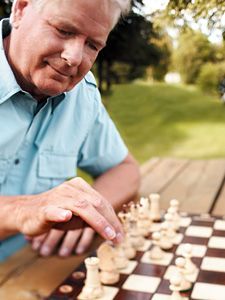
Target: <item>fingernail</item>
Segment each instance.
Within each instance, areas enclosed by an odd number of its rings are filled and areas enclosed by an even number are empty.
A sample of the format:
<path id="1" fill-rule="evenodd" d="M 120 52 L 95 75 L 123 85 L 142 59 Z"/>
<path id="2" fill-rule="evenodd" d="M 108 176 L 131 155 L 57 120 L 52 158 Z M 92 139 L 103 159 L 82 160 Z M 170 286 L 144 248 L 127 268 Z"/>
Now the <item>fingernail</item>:
<path id="1" fill-rule="evenodd" d="M 78 247 L 76 250 L 77 255 L 78 254 L 80 254 L 84 253 L 85 249 L 82 247 Z"/>
<path id="2" fill-rule="evenodd" d="M 59 255 L 62 256 L 68 256 L 69 254 L 69 249 L 67 248 L 63 248 L 59 251 Z"/>
<path id="3" fill-rule="evenodd" d="M 116 233 L 115 232 L 111 227 L 107 226 L 104 231 L 105 231 L 106 234 L 109 239 L 114 239 L 116 237 Z"/>
<path id="4" fill-rule="evenodd" d="M 69 211 L 62 211 L 61 214 L 61 218 L 64 219 L 68 217 L 70 213 Z"/>
<path id="5" fill-rule="evenodd" d="M 41 249 L 40 254 L 44 256 L 48 256 L 50 253 L 50 248 L 47 246 L 43 246 Z"/>
<path id="6" fill-rule="evenodd" d="M 117 242 L 121 243 L 122 241 L 123 243 L 124 237 L 121 233 L 117 233 L 116 238 Z"/>
<path id="7" fill-rule="evenodd" d="M 32 249 L 34 250 L 38 250 L 40 247 L 41 243 L 37 241 L 36 241 L 32 243 Z"/>

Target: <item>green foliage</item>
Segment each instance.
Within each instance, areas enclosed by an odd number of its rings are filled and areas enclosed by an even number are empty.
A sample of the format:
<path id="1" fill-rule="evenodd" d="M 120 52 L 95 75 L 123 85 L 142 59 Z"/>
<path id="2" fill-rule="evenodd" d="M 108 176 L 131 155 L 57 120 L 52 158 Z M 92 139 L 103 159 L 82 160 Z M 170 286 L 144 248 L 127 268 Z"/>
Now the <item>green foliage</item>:
<path id="1" fill-rule="evenodd" d="M 113 64 L 118 63 L 126 64 L 130 66 L 129 72 L 127 74 L 127 80 L 133 79 L 143 75 L 143 67 L 150 65 L 154 65 L 158 63 L 160 58 L 160 51 L 158 47 L 154 44 L 150 42 L 152 36 L 156 36 L 151 22 L 147 20 L 141 15 L 133 11 L 132 11 L 128 17 L 120 22 L 116 27 L 111 33 L 107 42 L 106 47 L 100 52 L 97 62 L 102 64 L 107 63 L 110 67 L 110 72 L 112 72 Z M 101 70 L 102 74 L 105 75 L 104 70 Z M 99 75 L 100 78 L 103 75 Z"/>
<path id="2" fill-rule="evenodd" d="M 116 123 L 130 150 L 141 163 L 152 157 L 157 156 L 185 157 L 190 158 L 206 158 L 225 157 L 225 139 L 221 138 L 224 134 L 225 128 L 225 109 L 217 97 L 209 96 L 192 86 L 176 86 L 160 83 L 154 84 L 136 83 L 134 84 L 117 85 L 113 87 L 114 91 L 107 99 L 107 108 L 112 118 Z"/>
<path id="3" fill-rule="evenodd" d="M 225 0 L 194 0 L 196 1 L 188 0 L 169 0 L 168 8 L 167 9 L 167 13 L 172 19 L 176 18 L 180 18 L 185 19 L 187 15 L 192 16 L 195 20 L 199 20 L 203 18 L 207 20 L 210 27 L 223 27 L 222 20 L 223 15 L 224 17 L 225 11 Z"/>
<path id="4" fill-rule="evenodd" d="M 198 80 L 198 84 L 203 91 L 216 94 L 219 94 L 219 87 L 223 79 L 225 79 L 225 62 L 221 63 L 216 63 L 218 64 L 208 63 L 202 66 L 199 76 Z"/>
<path id="5" fill-rule="evenodd" d="M 153 39 L 151 39 L 151 41 L 159 50 L 159 54 L 160 54 L 159 58 L 159 62 L 155 65 L 153 65 L 152 69 L 152 73 L 153 79 L 159 81 L 163 81 L 165 76 L 167 73 L 170 66 L 171 58 L 173 49 L 172 42 L 172 41 L 168 34 L 163 30 L 161 29 L 157 29 L 158 35 L 157 33 L 157 38 Z"/>
<path id="6" fill-rule="evenodd" d="M 180 72 L 182 78 L 185 83 L 195 83 L 198 77 L 201 68 L 204 63 L 214 60 L 214 51 L 213 47 L 205 35 L 198 31 L 195 31 L 189 28 L 188 28 L 182 32 L 179 38 L 179 42 L 178 47 L 174 52 L 173 57 L 173 65 L 175 66 L 176 70 Z"/>

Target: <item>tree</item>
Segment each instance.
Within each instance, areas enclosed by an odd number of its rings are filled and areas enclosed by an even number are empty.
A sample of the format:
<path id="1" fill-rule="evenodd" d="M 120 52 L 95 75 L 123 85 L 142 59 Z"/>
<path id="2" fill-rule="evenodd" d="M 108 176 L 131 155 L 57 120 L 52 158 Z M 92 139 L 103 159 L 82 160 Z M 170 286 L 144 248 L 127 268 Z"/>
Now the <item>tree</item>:
<path id="1" fill-rule="evenodd" d="M 160 54 L 158 48 L 154 45 L 150 43 L 151 36 L 155 35 L 153 29 L 152 23 L 146 20 L 143 16 L 136 13 L 132 12 L 127 18 L 120 23 L 110 35 L 108 40 L 107 45 L 100 54 L 98 58 L 98 71 L 99 85 L 101 90 L 104 78 L 105 73 L 105 79 L 107 83 L 107 90 L 109 90 L 111 82 L 110 70 L 112 69 L 112 65 L 116 62 L 124 63 L 130 65 L 130 71 L 128 75 L 128 79 L 133 79 L 133 75 L 137 73 L 138 74 L 137 70 L 144 66 L 145 67 L 151 64 L 156 64 L 159 60 Z M 104 67 L 106 71 L 104 74 Z"/>
<path id="2" fill-rule="evenodd" d="M 163 29 L 158 27 L 157 32 L 157 37 L 158 38 L 152 39 L 152 43 L 159 49 L 159 62 L 155 65 L 152 67 L 152 71 L 153 79 L 160 81 L 164 80 L 164 78 L 168 71 L 171 63 L 171 56 L 173 51 L 173 47 L 171 38 L 167 32 Z"/>
<path id="3" fill-rule="evenodd" d="M 0 0 L 0 19 L 4 17 L 8 17 L 10 13 L 12 4 L 13 1 L 11 0 Z"/>
<path id="4" fill-rule="evenodd" d="M 213 47 L 205 35 L 198 31 L 195 31 L 189 28 L 185 28 L 187 29 L 180 35 L 179 40 L 179 44 L 176 50 L 174 50 L 173 62 L 177 69 L 180 73 L 185 83 L 195 83 L 199 74 L 201 68 L 204 63 L 214 60 L 214 52 Z"/>
<path id="5" fill-rule="evenodd" d="M 170 17 L 175 18 L 179 17 L 183 19 L 185 19 L 187 15 L 192 15 L 195 20 L 198 20 L 202 18 L 208 20 L 209 27 L 218 27 L 222 28 L 222 17 L 224 16 L 225 12 L 225 0 L 194 0 L 196 1 L 190 0 L 169 0 L 168 6 L 167 9 L 167 14 L 171 15 L 170 16 Z"/>
<path id="6" fill-rule="evenodd" d="M 122 20 L 111 33 L 106 46 L 99 55 L 97 62 L 98 77 L 100 90 L 103 90 L 103 82 L 106 81 L 107 91 L 109 91 L 111 86 L 113 65 L 118 62 L 129 66 L 129 71 L 127 74 L 127 79 L 130 80 L 143 75 L 145 68 L 150 65 L 154 65 L 158 63 L 160 58 L 160 51 L 158 47 L 150 41 L 152 37 L 158 38 L 154 30 L 152 22 L 149 21 L 139 12 L 143 4 L 142 0 L 132 2 L 133 8 L 129 16 Z M 117 78 L 118 81 L 118 74 L 114 74 Z"/>

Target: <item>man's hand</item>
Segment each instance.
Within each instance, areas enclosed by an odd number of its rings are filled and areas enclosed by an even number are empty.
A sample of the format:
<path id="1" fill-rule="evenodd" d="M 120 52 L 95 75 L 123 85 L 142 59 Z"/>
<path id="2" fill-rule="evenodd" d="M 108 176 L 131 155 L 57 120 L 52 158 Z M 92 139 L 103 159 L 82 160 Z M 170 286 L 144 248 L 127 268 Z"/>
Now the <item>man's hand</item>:
<path id="1" fill-rule="evenodd" d="M 66 257 L 73 253 L 80 254 L 84 253 L 89 247 L 93 239 L 95 232 L 92 228 L 88 227 L 84 229 L 71 230 L 66 232 L 59 230 L 53 229 L 49 231 L 51 232 L 32 238 L 31 241 L 32 249 L 39 251 L 40 255 L 45 256 L 51 255 L 58 248 L 58 254 L 63 257 Z M 59 245 L 60 242 L 60 247 Z"/>
<path id="2" fill-rule="evenodd" d="M 123 231 L 120 223 L 111 205 L 108 201 L 81 178 L 74 178 L 73 180 L 67 181 L 51 190 L 38 195 L 26 196 L 19 201 L 18 202 L 16 208 L 16 222 L 18 230 L 22 233 L 29 236 L 36 236 L 47 232 L 54 227 L 58 229 L 80 229 L 87 225 L 87 224 L 100 234 L 103 238 L 119 242 L 122 240 Z"/>

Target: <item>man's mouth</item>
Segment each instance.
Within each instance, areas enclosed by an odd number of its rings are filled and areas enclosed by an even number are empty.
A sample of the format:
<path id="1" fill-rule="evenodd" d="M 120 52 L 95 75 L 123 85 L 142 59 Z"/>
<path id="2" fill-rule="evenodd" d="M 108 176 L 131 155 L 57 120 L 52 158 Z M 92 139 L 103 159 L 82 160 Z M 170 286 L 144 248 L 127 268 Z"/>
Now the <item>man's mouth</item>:
<path id="1" fill-rule="evenodd" d="M 65 77 L 70 77 L 73 76 L 69 73 L 65 71 L 61 70 L 60 70 L 57 68 L 56 68 L 48 63 L 47 63 L 49 67 L 50 65 L 50 69 L 51 68 L 58 74 Z"/>

